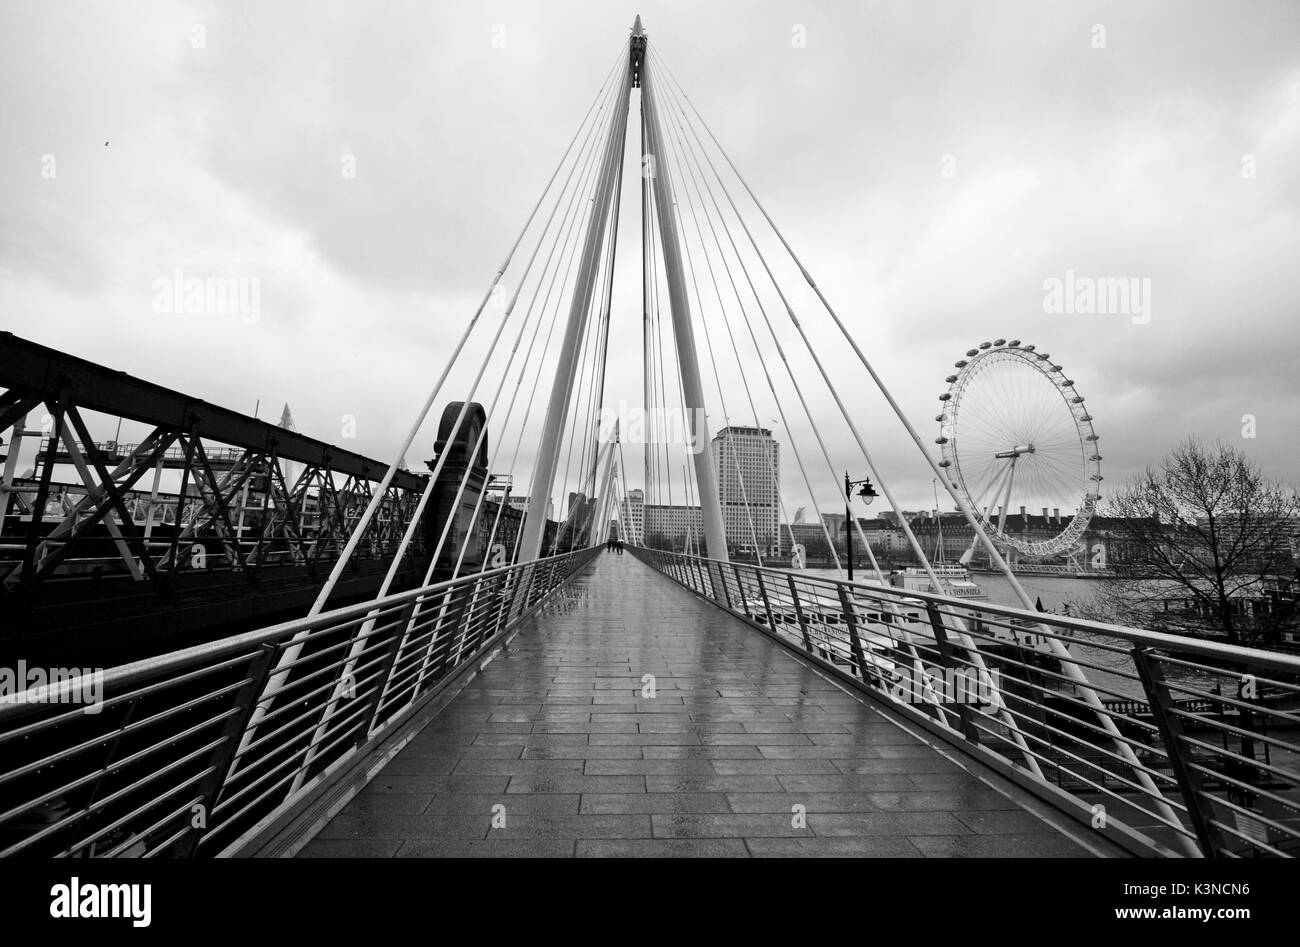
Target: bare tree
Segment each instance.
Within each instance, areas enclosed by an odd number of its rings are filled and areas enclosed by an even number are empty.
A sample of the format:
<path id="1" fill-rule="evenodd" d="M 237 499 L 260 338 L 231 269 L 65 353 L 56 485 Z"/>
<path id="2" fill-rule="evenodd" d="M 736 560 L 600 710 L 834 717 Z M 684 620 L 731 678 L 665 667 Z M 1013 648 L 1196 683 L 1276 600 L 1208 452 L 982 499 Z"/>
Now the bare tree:
<path id="1" fill-rule="evenodd" d="M 1112 535 L 1130 548 L 1129 561 L 1112 565 L 1120 577 L 1102 583 L 1082 609 L 1091 617 L 1163 631 L 1227 637 L 1232 642 L 1256 645 L 1278 644 L 1281 629 L 1296 620 L 1294 609 L 1265 607 L 1261 594 L 1268 585 L 1287 586 L 1297 574 L 1293 544 L 1300 510 L 1294 488 L 1266 478 L 1242 451 L 1220 442 L 1210 445 L 1190 437 L 1142 474 L 1124 483 L 1105 502 L 1102 512 L 1117 519 Z"/>

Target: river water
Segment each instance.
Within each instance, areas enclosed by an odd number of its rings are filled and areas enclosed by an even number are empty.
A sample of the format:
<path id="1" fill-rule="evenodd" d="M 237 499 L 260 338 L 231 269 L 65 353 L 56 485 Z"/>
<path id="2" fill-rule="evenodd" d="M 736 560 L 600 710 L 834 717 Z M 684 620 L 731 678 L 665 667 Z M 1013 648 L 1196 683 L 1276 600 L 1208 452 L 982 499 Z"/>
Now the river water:
<path id="1" fill-rule="evenodd" d="M 1061 614 L 1068 602 L 1082 602 L 1091 596 L 1096 580 L 1057 576 L 1019 575 L 1018 579 L 1032 599 L 1041 599 L 1044 609 Z M 983 588 L 991 603 L 1019 608 L 1024 606 L 1003 574 L 971 573 L 970 578 Z M 810 568 L 801 571 L 806 574 L 835 578 L 840 576 L 834 569 Z M 855 579 L 868 579 L 873 578 L 869 570 L 855 569 Z"/>

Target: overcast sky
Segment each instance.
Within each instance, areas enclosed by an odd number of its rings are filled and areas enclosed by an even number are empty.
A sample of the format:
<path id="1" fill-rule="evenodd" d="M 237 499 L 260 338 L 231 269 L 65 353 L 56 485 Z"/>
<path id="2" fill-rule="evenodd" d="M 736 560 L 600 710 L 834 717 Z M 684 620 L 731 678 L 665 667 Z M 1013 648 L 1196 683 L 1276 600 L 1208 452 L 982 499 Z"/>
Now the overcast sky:
<path id="1" fill-rule="evenodd" d="M 609 69 L 638 11 L 658 49 L 930 445 L 944 379 L 967 347 L 998 336 L 1033 342 L 1065 366 L 1095 415 L 1108 481 L 1124 478 L 1191 432 L 1239 445 L 1276 477 L 1297 480 L 1300 399 L 1296 399 L 1300 264 L 1300 3 L 968 3 L 594 3 L 62 3 L 45 0 L 0 6 L 0 328 L 235 409 L 275 419 L 287 401 L 301 431 L 389 460 Z M 904 504 L 930 506 L 931 474 L 820 312 L 805 319 L 873 452 Z M 630 176 L 611 340 L 611 400 L 640 398 L 640 303 L 636 184 Z M 1044 312 L 1044 282 L 1072 271 L 1082 276 L 1150 279 L 1150 319 Z M 156 313 L 154 284 L 175 274 L 258 278 L 260 318 Z M 816 415 L 825 421 L 834 467 L 865 472 L 829 397 L 805 365 Z M 783 485 L 791 510 L 808 502 L 788 461 Z M 465 359 L 438 405 L 462 394 L 470 376 Z M 836 489 L 823 472 L 817 499 L 834 509 Z M 409 457 L 413 466 L 429 454 L 427 430 Z M 817 446 L 807 430 L 794 436 L 813 458 Z M 356 440 L 344 440 L 343 416 L 356 418 Z M 1254 416 L 1256 437 L 1243 438 L 1243 415 Z"/>

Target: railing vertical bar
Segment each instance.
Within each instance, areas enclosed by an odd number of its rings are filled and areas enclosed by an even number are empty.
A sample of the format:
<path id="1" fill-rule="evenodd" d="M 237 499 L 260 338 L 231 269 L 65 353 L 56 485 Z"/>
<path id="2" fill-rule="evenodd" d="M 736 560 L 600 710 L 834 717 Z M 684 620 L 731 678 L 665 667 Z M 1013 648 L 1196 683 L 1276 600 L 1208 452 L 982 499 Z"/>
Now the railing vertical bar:
<path id="1" fill-rule="evenodd" d="M 808 622 L 802 607 L 793 575 L 789 575 L 788 581 L 796 617 L 800 627 L 805 648 L 810 655 L 814 651 L 809 631 Z"/>
<path id="2" fill-rule="evenodd" d="M 741 604 L 741 609 L 747 618 L 751 616 L 751 610 L 743 581 L 741 577 L 738 564 L 731 563 L 733 573 L 736 583 L 737 591 Z"/>
<path id="3" fill-rule="evenodd" d="M 756 570 L 755 575 L 759 590 L 762 597 L 767 616 L 767 622 L 768 628 L 774 631 L 776 630 L 776 623 L 770 600 L 764 583 L 761 571 Z"/>
<path id="4" fill-rule="evenodd" d="M 402 611 L 399 619 L 393 627 L 392 639 L 387 648 L 382 666 L 370 699 L 371 705 L 367 713 L 367 725 L 359 731 L 357 740 L 358 746 L 372 735 L 379 724 L 379 716 L 385 694 L 404 641 L 403 629 L 408 628 L 414 616 L 417 601 L 411 600 Z"/>
<path id="5" fill-rule="evenodd" d="M 1199 773 L 1186 765 L 1182 755 L 1184 745 L 1182 724 L 1177 715 L 1170 712 L 1173 706 L 1168 684 L 1158 659 L 1148 648 L 1134 647 L 1130 652 L 1147 696 L 1151 712 L 1165 744 L 1176 782 L 1183 797 L 1202 855 L 1207 858 L 1217 858 L 1225 846 L 1221 833 L 1213 823 L 1213 810 L 1208 802 L 1203 780 Z"/>
<path id="6" fill-rule="evenodd" d="M 844 612 L 846 625 L 848 629 L 852 654 L 858 668 L 860 679 L 865 682 L 867 678 L 866 664 L 857 626 L 857 618 L 854 604 L 846 586 L 841 584 L 838 588 L 840 601 Z"/>
<path id="7" fill-rule="evenodd" d="M 196 788 L 203 801 L 203 809 L 200 827 L 194 825 L 195 820 L 191 819 L 191 830 L 176 842 L 175 855 L 179 857 L 192 857 L 202 841 L 206 829 L 210 830 L 212 826 L 207 824 L 231 771 L 239 744 L 257 705 L 257 699 L 273 670 L 278 647 L 272 644 L 265 644 L 249 666 L 247 683 L 237 692 L 234 705 L 241 708 L 241 712 L 230 717 L 222 731 L 222 741 L 212 760 L 213 771 Z"/>
<path id="8" fill-rule="evenodd" d="M 947 671 L 960 672 L 964 673 L 964 669 L 956 659 L 955 651 L 949 639 L 941 615 L 932 603 L 926 603 L 926 609 L 935 637 L 939 664 Z M 956 713 L 958 717 L 961 731 L 966 739 L 975 744 L 980 742 L 979 730 L 974 725 L 970 707 L 963 689 L 962 699 L 956 701 Z M 940 718 L 944 719 L 941 711 Z"/>

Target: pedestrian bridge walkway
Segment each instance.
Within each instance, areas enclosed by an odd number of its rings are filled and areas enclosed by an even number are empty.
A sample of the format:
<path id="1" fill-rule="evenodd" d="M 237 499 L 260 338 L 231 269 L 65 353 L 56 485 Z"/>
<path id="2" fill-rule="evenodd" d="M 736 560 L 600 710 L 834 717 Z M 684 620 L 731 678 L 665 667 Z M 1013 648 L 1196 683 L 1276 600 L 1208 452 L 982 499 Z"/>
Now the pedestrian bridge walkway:
<path id="1" fill-rule="evenodd" d="M 628 555 L 603 554 L 553 600 L 299 852 L 300 856 L 1028 856 L 1083 856 L 1120 853 L 1116 848 L 965 755 L 842 685 L 789 650 Z"/>

